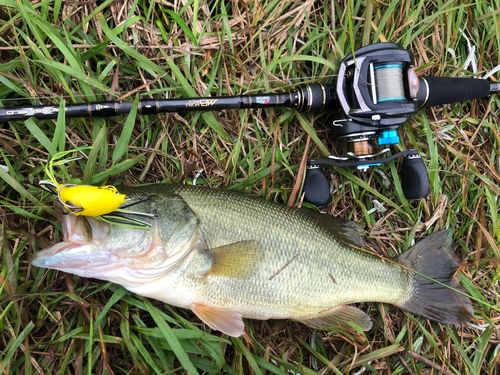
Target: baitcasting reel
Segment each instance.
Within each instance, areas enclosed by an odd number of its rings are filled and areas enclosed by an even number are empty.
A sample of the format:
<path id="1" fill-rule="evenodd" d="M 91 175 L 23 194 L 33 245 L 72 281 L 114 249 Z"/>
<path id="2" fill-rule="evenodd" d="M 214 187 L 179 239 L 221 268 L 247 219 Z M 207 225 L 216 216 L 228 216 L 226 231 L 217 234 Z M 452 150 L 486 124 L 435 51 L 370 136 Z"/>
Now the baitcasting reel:
<path id="1" fill-rule="evenodd" d="M 339 106 L 341 111 L 328 119 L 334 135 L 343 145 L 345 157 L 329 156 L 327 160 L 312 160 L 308 162 L 304 186 L 305 200 L 318 206 L 324 206 L 330 202 L 330 187 L 321 167 L 327 165 L 347 167 L 355 167 L 359 170 L 365 172 L 371 167 L 404 156 L 400 174 L 403 191 L 407 199 L 419 199 L 427 196 L 431 190 L 425 164 L 416 150 L 396 152 L 395 145 L 400 142 L 398 128 L 406 122 L 422 108 L 484 97 L 499 90 L 498 84 L 481 79 L 436 77 L 417 77 L 414 70 L 414 55 L 395 43 L 380 43 L 361 48 L 348 56 L 341 63 L 335 94 L 330 94 L 331 100 L 330 108 Z"/>

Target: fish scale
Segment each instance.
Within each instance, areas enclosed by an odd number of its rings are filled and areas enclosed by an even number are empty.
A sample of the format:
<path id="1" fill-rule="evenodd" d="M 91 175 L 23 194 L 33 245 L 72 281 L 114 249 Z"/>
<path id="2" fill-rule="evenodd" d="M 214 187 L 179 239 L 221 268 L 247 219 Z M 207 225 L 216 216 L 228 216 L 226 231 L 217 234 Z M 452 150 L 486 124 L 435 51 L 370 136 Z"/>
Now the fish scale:
<path id="1" fill-rule="evenodd" d="M 474 312 L 469 299 L 413 272 L 409 268 L 434 278 L 441 283 L 461 289 L 454 277 L 458 261 L 453 253 L 453 242 L 446 231 L 436 232 L 389 262 L 360 249 L 363 244 L 356 224 L 310 211 L 286 206 L 242 193 L 184 185 L 150 185 L 120 190 L 129 195 L 148 196 L 147 200 L 134 203 L 134 211 L 157 215 L 153 218 L 146 218 L 153 230 L 120 227 L 85 216 L 63 218 L 64 241 L 34 254 L 32 265 L 62 270 L 84 276 L 117 282 L 132 292 L 177 306 L 190 309 L 209 326 L 232 336 L 239 336 L 245 331 L 242 317 L 259 319 L 288 318 L 297 320 L 314 327 L 346 325 L 350 320 L 367 331 L 372 325 L 370 318 L 360 310 L 347 304 L 355 302 L 386 302 L 443 323 L 458 323 L 468 321 Z"/>

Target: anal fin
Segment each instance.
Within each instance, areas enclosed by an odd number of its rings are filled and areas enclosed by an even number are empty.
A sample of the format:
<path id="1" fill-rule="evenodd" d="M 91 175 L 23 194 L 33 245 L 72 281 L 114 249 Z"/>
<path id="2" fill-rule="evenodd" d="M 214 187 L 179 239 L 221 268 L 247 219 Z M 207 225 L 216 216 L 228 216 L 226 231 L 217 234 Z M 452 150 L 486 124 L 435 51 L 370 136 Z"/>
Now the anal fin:
<path id="1" fill-rule="evenodd" d="M 312 328 L 335 327 L 339 327 L 339 325 L 348 326 L 347 322 L 351 321 L 355 323 L 365 331 L 370 330 L 373 324 L 368 315 L 356 307 L 345 305 L 340 305 L 321 313 L 316 317 L 300 321 Z"/>
<path id="2" fill-rule="evenodd" d="M 233 337 L 239 337 L 245 333 L 245 329 L 241 314 L 234 311 L 222 308 L 211 307 L 198 303 L 194 303 L 190 305 L 191 310 L 206 324 L 213 329 Z"/>
<path id="3" fill-rule="evenodd" d="M 213 260 L 212 266 L 206 275 L 214 275 L 232 277 L 244 277 L 253 273 L 262 262 L 264 258 L 264 253 L 259 241 L 249 240 L 251 241 L 243 241 L 211 249 L 207 251 L 207 254 L 211 256 Z"/>

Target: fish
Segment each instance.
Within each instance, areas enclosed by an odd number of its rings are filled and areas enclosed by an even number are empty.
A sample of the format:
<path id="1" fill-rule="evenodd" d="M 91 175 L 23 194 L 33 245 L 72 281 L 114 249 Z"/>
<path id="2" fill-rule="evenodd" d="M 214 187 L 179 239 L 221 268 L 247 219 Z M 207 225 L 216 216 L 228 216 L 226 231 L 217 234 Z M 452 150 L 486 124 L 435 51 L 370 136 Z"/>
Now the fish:
<path id="1" fill-rule="evenodd" d="M 241 192 L 188 185 L 154 184 L 119 190 L 128 195 L 140 194 L 147 197 L 134 206 L 134 210 L 150 214 L 151 230 L 128 228 L 101 221 L 89 216 L 60 215 L 64 240 L 34 254 L 31 265 L 68 272 L 83 277 L 100 279 L 120 284 L 131 292 L 191 311 L 208 326 L 230 336 L 238 337 L 246 333 L 243 318 L 258 319 L 293 319 L 313 328 L 349 326 L 350 321 L 366 331 L 372 328 L 370 316 L 352 304 L 362 302 L 383 302 L 435 321 L 447 324 L 461 324 L 469 321 L 474 313 L 470 298 L 447 287 L 465 291 L 454 276 L 459 262 L 453 251 L 453 240 L 447 230 L 438 231 L 426 237 L 408 250 L 393 258 L 385 259 L 366 250 L 362 228 L 354 222 L 305 208 L 290 207 Z"/>

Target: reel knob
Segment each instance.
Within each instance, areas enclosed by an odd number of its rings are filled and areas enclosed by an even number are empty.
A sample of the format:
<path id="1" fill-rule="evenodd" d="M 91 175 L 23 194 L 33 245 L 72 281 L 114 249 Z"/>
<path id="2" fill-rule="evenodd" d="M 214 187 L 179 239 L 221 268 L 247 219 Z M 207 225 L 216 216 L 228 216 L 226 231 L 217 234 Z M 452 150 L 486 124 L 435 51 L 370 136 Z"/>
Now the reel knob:
<path id="1" fill-rule="evenodd" d="M 326 177 L 322 170 L 322 168 L 317 165 L 313 165 L 307 166 L 306 175 L 303 188 L 304 192 L 304 200 L 318 207 L 326 206 L 330 202 L 331 198 L 330 191 L 330 187 Z"/>
<path id="2" fill-rule="evenodd" d="M 404 158 L 401 168 L 400 176 L 403 192 L 406 198 L 410 200 L 415 200 L 427 197 L 430 192 L 430 185 L 427 170 L 425 164 L 420 155 L 416 154 L 417 155 L 409 155 Z"/>

